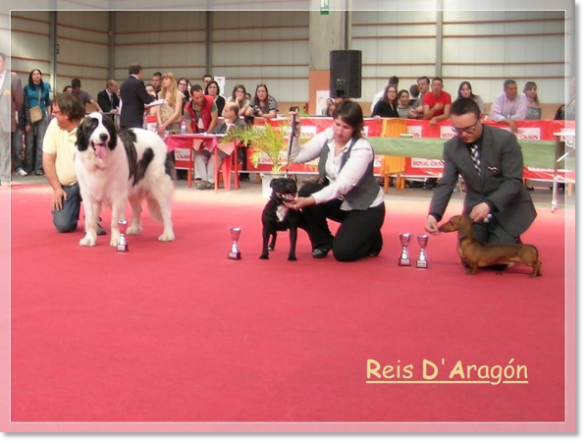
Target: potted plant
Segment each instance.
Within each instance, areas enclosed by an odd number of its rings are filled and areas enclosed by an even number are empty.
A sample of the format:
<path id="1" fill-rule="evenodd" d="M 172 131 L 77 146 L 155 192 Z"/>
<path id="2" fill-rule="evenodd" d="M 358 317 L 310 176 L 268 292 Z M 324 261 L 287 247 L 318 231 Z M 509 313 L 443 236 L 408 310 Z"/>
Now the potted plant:
<path id="1" fill-rule="evenodd" d="M 270 181 L 276 177 L 283 176 L 287 161 L 287 151 L 289 138 L 291 129 L 289 123 L 283 122 L 275 126 L 266 121 L 264 126 L 248 126 L 244 128 L 237 127 L 233 127 L 222 140 L 223 143 L 230 142 L 237 140 L 244 145 L 249 147 L 251 152 L 250 159 L 251 163 L 256 169 L 260 163 L 270 163 L 271 167 L 270 172 L 261 174 L 263 189 L 263 196 L 270 197 Z"/>

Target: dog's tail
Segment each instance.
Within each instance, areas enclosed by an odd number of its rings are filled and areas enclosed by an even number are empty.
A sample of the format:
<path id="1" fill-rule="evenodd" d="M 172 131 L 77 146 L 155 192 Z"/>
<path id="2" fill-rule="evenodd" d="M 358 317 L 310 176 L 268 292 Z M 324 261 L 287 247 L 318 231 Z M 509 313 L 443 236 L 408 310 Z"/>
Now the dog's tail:
<path id="1" fill-rule="evenodd" d="M 147 201 L 149 212 L 152 218 L 156 221 L 162 224 L 163 220 L 163 219 L 160 206 L 156 199 L 152 197 L 148 196 L 147 197 Z"/>

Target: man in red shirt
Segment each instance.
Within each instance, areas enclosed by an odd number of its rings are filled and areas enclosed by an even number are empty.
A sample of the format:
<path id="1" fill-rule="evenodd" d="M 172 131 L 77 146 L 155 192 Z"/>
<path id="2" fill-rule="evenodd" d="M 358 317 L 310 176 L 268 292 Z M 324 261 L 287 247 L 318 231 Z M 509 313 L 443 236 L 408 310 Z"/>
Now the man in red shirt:
<path id="1" fill-rule="evenodd" d="M 436 122 L 448 119 L 450 114 L 450 109 L 452 101 L 449 93 L 443 91 L 443 80 L 439 77 L 435 77 L 432 81 L 431 92 L 426 93 L 423 97 L 422 101 L 423 105 L 423 120 L 429 120 L 429 125 L 435 125 Z"/>

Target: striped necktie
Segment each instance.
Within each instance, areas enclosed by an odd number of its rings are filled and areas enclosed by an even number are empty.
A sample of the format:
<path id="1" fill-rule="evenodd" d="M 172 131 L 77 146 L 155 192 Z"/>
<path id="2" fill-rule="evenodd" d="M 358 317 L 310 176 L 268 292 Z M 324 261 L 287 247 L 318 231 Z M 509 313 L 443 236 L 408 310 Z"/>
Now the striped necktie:
<path id="1" fill-rule="evenodd" d="M 477 145 L 474 145 L 470 146 L 470 152 L 473 163 L 479 175 L 480 175 L 481 171 L 480 159 L 479 150 Z"/>

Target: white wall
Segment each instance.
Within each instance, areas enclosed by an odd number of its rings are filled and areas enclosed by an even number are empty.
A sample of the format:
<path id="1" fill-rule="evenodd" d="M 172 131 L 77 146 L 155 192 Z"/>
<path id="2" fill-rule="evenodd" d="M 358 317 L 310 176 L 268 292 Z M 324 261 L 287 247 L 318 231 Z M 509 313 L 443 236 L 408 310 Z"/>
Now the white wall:
<path id="1" fill-rule="evenodd" d="M 441 68 L 436 71 L 436 11 L 357 11 L 352 13 L 351 48 L 362 51 L 363 68 L 362 101 L 369 101 L 374 94 L 384 88 L 390 76 L 397 75 L 401 80 L 400 87 L 407 89 L 421 75 L 444 77 L 445 89 L 455 97 L 458 84 L 463 80 L 470 80 L 474 92 L 490 103 L 501 90 L 503 81 L 508 78 L 516 79 L 520 89 L 529 79 L 537 82 L 542 103 L 560 103 L 564 101 L 564 36 L 565 24 L 563 12 L 539 12 L 446 11 L 442 13 Z M 243 83 L 252 94 L 258 82 L 266 83 L 271 94 L 279 101 L 307 101 L 309 85 L 309 16 L 307 12 L 220 11 L 212 13 L 211 52 L 211 74 L 225 76 L 228 81 L 223 95 L 229 95 L 235 83 Z M 127 78 L 127 66 L 136 61 L 143 66 L 147 83 L 154 71 L 171 72 L 177 77 L 185 77 L 198 84 L 206 70 L 206 11 L 163 12 L 135 11 L 117 11 L 115 15 L 113 72 L 119 83 Z M 108 77 L 108 11 L 64 12 L 57 12 L 58 23 L 57 42 L 61 51 L 57 57 L 57 87 L 58 91 L 74 77 L 82 78 L 82 88 L 94 95 L 103 88 Z M 31 69 L 40 68 L 50 82 L 49 13 L 45 11 L 12 12 L 12 66 L 25 82 Z"/>

